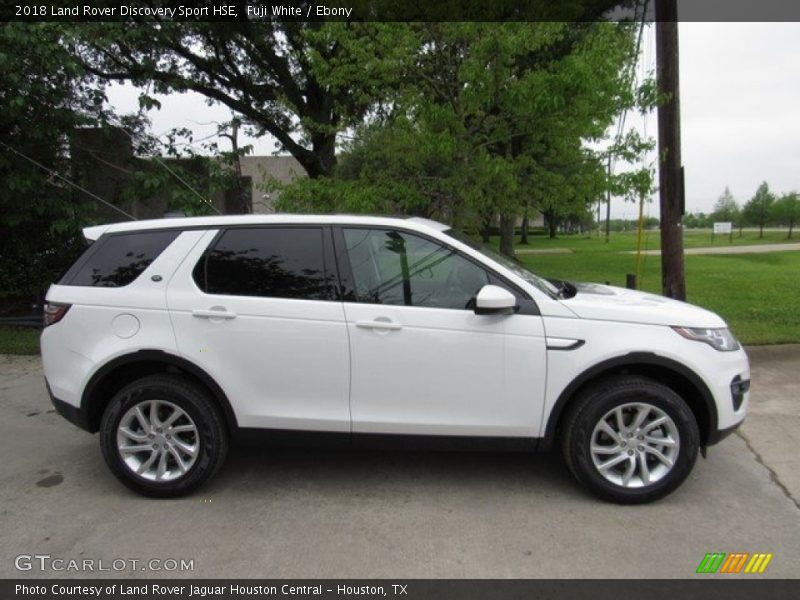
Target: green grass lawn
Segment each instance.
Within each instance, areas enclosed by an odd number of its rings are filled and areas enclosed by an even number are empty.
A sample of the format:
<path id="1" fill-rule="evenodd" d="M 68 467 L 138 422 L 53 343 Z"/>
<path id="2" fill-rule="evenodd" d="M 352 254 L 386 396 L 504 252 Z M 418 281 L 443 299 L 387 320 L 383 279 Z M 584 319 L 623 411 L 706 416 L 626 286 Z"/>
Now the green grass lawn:
<path id="1" fill-rule="evenodd" d="M 39 338 L 41 331 L 35 328 L 25 328 L 0 326 L 0 354 L 39 354 Z"/>
<path id="2" fill-rule="evenodd" d="M 590 235 L 561 235 L 552 240 L 540 232 L 529 236 L 529 244 L 517 246 L 521 249 L 567 248 L 576 251 L 584 250 L 595 251 L 636 251 L 637 233 L 634 231 L 624 232 L 611 233 L 610 240 L 606 243 L 603 235 L 599 236 L 594 232 Z M 738 231 L 734 231 L 732 238 L 728 236 L 715 236 L 712 243 L 711 230 L 686 230 L 684 234 L 684 248 L 713 247 L 785 243 L 800 243 L 800 232 L 788 240 L 786 231 L 765 231 L 763 238 L 759 238 L 758 230 L 744 230 L 740 238 Z M 643 249 L 654 250 L 660 248 L 660 232 L 656 230 L 646 230 L 643 236 Z M 499 244 L 499 238 L 495 237 L 492 241 L 496 248 Z"/>
<path id="3" fill-rule="evenodd" d="M 800 342 L 800 251 L 761 254 L 711 255 L 690 255 L 685 257 L 687 300 L 718 313 L 725 319 L 744 344 L 760 344 Z M 519 259 L 529 268 L 540 275 L 576 281 L 609 282 L 614 285 L 625 286 L 625 273 L 636 273 L 636 255 L 620 253 L 636 248 L 636 233 L 612 233 L 609 244 L 595 236 L 561 236 L 552 240 L 540 235 L 531 237 L 531 244 L 517 248 L 570 248 L 571 254 L 518 255 Z M 660 294 L 660 256 L 644 256 L 640 285 L 643 290 Z M 734 237 L 734 244 L 777 243 L 787 240 L 785 232 L 765 232 L 763 241 L 758 239 L 758 232 L 745 231 L 743 238 Z M 710 245 L 710 232 L 688 232 L 685 236 L 685 247 L 701 247 Z M 648 232 L 647 249 L 660 247 L 658 231 Z M 723 244 L 718 239 L 714 246 Z"/>

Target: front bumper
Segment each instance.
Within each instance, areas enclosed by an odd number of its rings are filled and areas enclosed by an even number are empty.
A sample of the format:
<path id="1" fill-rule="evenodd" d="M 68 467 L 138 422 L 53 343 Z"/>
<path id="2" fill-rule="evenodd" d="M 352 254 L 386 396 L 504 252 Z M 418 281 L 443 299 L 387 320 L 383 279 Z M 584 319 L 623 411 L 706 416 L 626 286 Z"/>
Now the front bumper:
<path id="1" fill-rule="evenodd" d="M 728 428 L 724 429 L 718 429 L 714 431 L 709 432 L 708 438 L 705 445 L 710 446 L 714 445 L 720 442 L 736 431 L 741 425 L 744 421 L 743 420 Z"/>

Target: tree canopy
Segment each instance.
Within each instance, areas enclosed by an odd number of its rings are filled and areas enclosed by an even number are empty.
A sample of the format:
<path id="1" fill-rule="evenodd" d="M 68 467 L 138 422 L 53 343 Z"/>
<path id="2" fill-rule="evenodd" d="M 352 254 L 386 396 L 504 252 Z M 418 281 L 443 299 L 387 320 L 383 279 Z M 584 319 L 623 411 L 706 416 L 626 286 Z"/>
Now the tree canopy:
<path id="1" fill-rule="evenodd" d="M 788 227 L 788 238 L 792 238 L 793 229 L 800 219 L 800 195 L 795 191 L 783 195 L 777 199 L 772 207 L 773 217 L 775 222 Z"/>
<path id="2" fill-rule="evenodd" d="M 336 163 L 336 137 L 338 133 L 360 122 L 372 107 L 387 96 L 402 74 L 408 58 L 409 29 L 399 24 L 265 20 L 229 22 L 143 22 L 83 24 L 73 29 L 72 44 L 83 67 L 102 81 L 126 80 L 138 84 L 154 83 L 153 92 L 170 93 L 196 91 L 211 101 L 222 103 L 242 117 L 256 135 L 268 134 L 274 137 L 282 149 L 293 155 L 312 178 L 331 173 Z"/>
<path id="3" fill-rule="evenodd" d="M 416 3 L 387 2 L 373 8 L 388 16 L 387 22 L 302 21 L 289 18 L 247 19 L 225 22 L 132 20 L 124 23 L 80 24 L 73 29 L 70 42 L 84 68 L 103 82 L 121 80 L 142 84 L 153 83 L 155 93 L 197 91 L 210 101 L 224 104 L 244 119 L 256 135 L 268 133 L 303 166 L 311 178 L 331 174 L 336 164 L 337 135 L 359 124 L 375 107 L 391 98 L 401 82 L 419 66 L 413 62 L 418 41 L 414 25 L 391 18 L 394 3 L 398 13 L 429 15 L 434 22 L 456 9 L 447 2 L 437 6 L 420 6 Z M 476 16 L 494 14 L 514 18 L 528 18 L 537 15 L 548 20 L 595 21 L 612 9 L 635 4 L 635 0 L 579 0 L 554 7 L 548 2 L 535 2 L 525 6 L 506 2 L 462 8 Z M 306 15 L 306 9 L 318 3 L 314 0 L 302 0 L 296 4 Z M 236 3 L 241 14 L 247 13 L 244 3 Z"/>
<path id="4" fill-rule="evenodd" d="M 744 218 L 748 224 L 757 225 L 759 228 L 759 238 L 763 237 L 763 230 L 771 216 L 772 212 L 772 207 L 775 201 L 775 196 L 770 190 L 767 183 L 763 182 L 759 187 L 753 197 L 745 205 L 742 212 Z"/>
<path id="5" fill-rule="evenodd" d="M 369 120 L 354 129 L 353 138 L 345 145 L 334 177 L 316 181 L 302 181 L 282 190 L 281 207 L 313 211 L 328 210 L 417 214 L 483 230 L 500 214 L 504 252 L 509 252 L 515 217 L 529 206 L 544 213 L 553 232 L 564 218 L 584 218 L 588 205 L 600 197 L 609 186 L 622 196 L 646 193 L 652 186 L 652 173 L 648 168 L 608 177 L 606 166 L 610 153 L 626 158 L 637 157 L 653 144 L 632 134 L 603 151 L 594 147 L 621 111 L 652 101 L 649 88 L 634 89 L 630 66 L 635 56 L 635 29 L 631 24 L 605 23 L 572 24 L 554 23 L 434 23 L 413 27 L 417 37 L 412 69 L 389 102 L 379 106 Z"/>
<path id="6" fill-rule="evenodd" d="M 67 150 L 68 137 L 74 129 L 90 123 L 104 100 L 103 94 L 84 80 L 82 70 L 61 43 L 61 32 L 56 24 L 5 23 L 0 29 L 0 136 L 0 277 L 0 296 L 34 296 L 71 261 L 78 250 L 74 240 L 74 233 L 87 214 L 88 207 L 75 200 L 74 190 L 66 186 L 57 174 L 69 174 Z"/>
<path id="7" fill-rule="evenodd" d="M 718 222 L 725 222 L 740 223 L 741 211 L 730 189 L 726 186 L 725 190 L 715 203 L 711 216 L 712 220 Z"/>

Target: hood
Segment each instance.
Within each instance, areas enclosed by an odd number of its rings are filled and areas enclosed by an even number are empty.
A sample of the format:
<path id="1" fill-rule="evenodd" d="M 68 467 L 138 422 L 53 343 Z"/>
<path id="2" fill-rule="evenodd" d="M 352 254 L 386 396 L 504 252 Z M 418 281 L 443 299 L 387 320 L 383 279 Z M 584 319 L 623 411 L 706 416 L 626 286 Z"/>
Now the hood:
<path id="1" fill-rule="evenodd" d="M 714 328 L 726 326 L 725 322 L 715 313 L 687 303 L 648 293 L 606 285 L 587 283 L 576 283 L 577 293 L 571 298 L 563 299 L 562 302 L 581 318 L 589 319 L 674 326 Z"/>

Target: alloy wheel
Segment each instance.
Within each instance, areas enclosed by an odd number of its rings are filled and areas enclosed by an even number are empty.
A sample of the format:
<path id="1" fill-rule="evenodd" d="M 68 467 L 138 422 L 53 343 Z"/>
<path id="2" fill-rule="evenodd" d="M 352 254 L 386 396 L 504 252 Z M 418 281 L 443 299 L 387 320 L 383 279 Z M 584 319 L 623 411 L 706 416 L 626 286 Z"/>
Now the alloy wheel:
<path id="1" fill-rule="evenodd" d="M 144 479 L 157 482 L 165 482 L 172 481 L 184 475 L 192 468 L 199 454 L 199 435 L 197 427 L 187 412 L 172 402 L 154 399 L 141 402 L 130 408 L 122 417 L 117 428 L 117 446 L 121 459 L 130 471 Z"/>
<path id="2" fill-rule="evenodd" d="M 652 485 L 664 478 L 674 467 L 680 448 L 680 437 L 675 422 L 666 412 L 651 404 L 640 402 L 622 404 L 610 410 L 598 421 L 592 432 L 590 450 L 593 463 L 598 472 L 609 482 L 625 488 L 640 488 Z"/>

